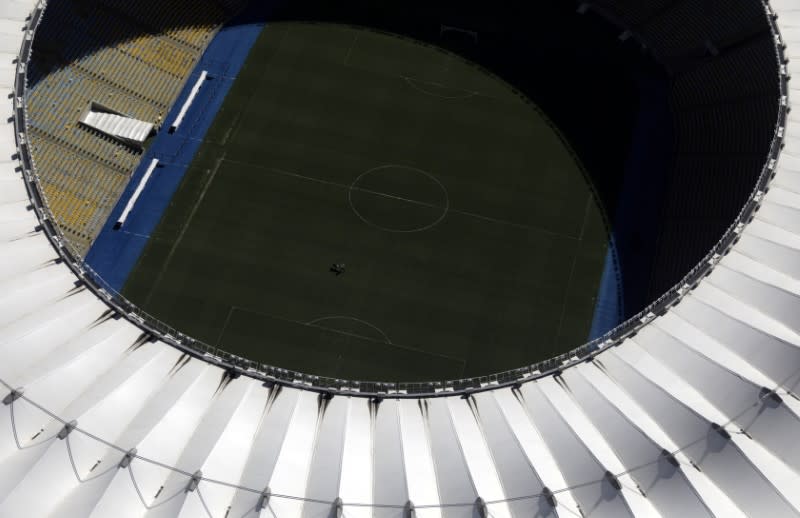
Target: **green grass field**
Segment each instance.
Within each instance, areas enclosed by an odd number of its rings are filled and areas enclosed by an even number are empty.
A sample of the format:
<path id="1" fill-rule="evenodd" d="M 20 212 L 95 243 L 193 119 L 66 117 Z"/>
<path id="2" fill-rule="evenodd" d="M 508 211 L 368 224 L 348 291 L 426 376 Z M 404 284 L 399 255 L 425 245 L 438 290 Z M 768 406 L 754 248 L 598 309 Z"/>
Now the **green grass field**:
<path id="1" fill-rule="evenodd" d="M 325 24 L 273 23 L 263 31 L 169 207 L 125 286 L 125 294 L 150 312 L 190 335 L 248 358 L 314 374 L 361 379 L 410 380 L 455 378 L 497 372 L 551 356 L 586 341 L 606 251 L 606 236 L 601 216 L 575 158 L 536 108 L 519 97 L 509 85 L 456 56 L 404 38 L 351 27 Z M 332 262 L 346 263 L 346 273 L 337 277 L 328 270 Z"/>

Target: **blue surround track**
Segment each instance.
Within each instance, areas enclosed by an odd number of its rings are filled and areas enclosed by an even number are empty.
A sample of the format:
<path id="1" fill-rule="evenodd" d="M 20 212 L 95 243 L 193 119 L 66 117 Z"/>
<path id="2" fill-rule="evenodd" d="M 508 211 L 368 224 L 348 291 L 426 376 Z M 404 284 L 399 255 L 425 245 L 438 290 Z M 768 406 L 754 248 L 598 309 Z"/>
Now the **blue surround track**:
<path id="1" fill-rule="evenodd" d="M 601 336 L 612 329 L 623 320 L 624 310 L 622 298 L 621 273 L 620 274 L 615 240 L 612 235 L 609 241 L 607 253 L 596 300 L 593 318 L 588 339 L 592 340 Z"/>
<path id="2" fill-rule="evenodd" d="M 656 246 L 664 193 L 666 189 L 671 160 L 673 136 L 668 84 L 662 78 L 639 78 L 639 113 L 631 137 L 630 152 L 626 162 L 624 178 L 617 207 L 612 222 L 612 234 L 600 286 L 596 300 L 594 316 L 589 339 L 599 337 L 650 303 L 648 290 L 651 273 L 657 251 Z"/>
<path id="3" fill-rule="evenodd" d="M 250 6 L 223 27 L 211 41 L 166 118 L 162 130 L 143 157 L 126 188 L 87 255 L 86 262 L 115 290 L 121 289 L 180 184 L 192 160 L 261 31 L 265 25 L 262 2 L 251 2 Z M 115 231 L 114 224 L 132 195 L 153 158 L 157 158 L 160 162 L 122 228 Z M 208 72 L 208 77 L 194 101 L 180 127 L 172 135 L 166 131 L 179 112 L 203 70 Z"/>

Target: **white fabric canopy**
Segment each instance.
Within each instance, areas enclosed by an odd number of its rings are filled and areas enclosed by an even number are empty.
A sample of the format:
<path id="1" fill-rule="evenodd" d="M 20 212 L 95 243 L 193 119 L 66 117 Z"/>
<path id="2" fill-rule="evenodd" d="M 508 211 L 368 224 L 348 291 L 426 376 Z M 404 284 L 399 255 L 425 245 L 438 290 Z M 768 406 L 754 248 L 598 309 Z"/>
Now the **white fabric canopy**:
<path id="1" fill-rule="evenodd" d="M 700 285 L 632 338 L 554 376 L 462 397 L 375 400 L 343 395 L 327 398 L 299 387 L 269 386 L 245 375 L 231 380 L 220 368 L 159 341 L 151 341 L 129 320 L 118 318 L 64 266 L 39 225 L 17 167 L 14 123 L 0 125 L 0 381 L 0 485 L 0 516 L 35 518 L 53 517 L 128 518 L 160 517 L 397 518 L 415 513 L 419 518 L 650 517 L 800 517 L 800 398 L 800 267 L 800 127 L 794 111 L 785 130 L 786 145 L 772 184 L 755 219 L 742 230 L 741 240 Z M 0 0 L 0 59 L 10 64 L 26 32 L 21 31 L 34 0 Z M 789 71 L 800 79 L 800 4 L 795 0 L 773 0 L 790 58 Z M 14 73 L 0 76 L 0 105 L 12 113 Z M 800 82 L 790 82 L 791 97 L 800 96 Z"/>

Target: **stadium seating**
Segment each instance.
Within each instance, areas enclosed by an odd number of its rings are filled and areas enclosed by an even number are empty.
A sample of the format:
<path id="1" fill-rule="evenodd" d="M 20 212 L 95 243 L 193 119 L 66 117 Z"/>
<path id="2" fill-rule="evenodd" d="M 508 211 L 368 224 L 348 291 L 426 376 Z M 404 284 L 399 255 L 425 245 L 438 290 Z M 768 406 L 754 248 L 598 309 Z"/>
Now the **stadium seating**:
<path id="1" fill-rule="evenodd" d="M 633 2 L 618 0 L 600 0 L 589 3 L 623 29 L 633 32 L 646 42 L 649 50 L 672 73 L 670 99 L 675 137 L 673 162 L 662 204 L 662 216 L 655 224 L 659 226 L 655 234 L 658 248 L 651 269 L 645 299 L 652 300 L 669 289 L 708 252 L 709 248 L 727 228 L 747 198 L 772 140 L 779 102 L 778 81 L 774 73 L 776 62 L 772 35 L 759 3 L 746 0 L 714 0 L 703 2 L 703 14 L 698 16 L 697 3 L 672 0 L 660 2 Z M 719 190 L 719 182 L 725 179 L 725 192 Z M 639 307 L 628 307 L 631 313 L 639 311 Z"/>
<path id="2" fill-rule="evenodd" d="M 127 182 L 127 175 L 125 171 L 121 171 L 102 164 L 71 148 L 61 145 L 52 139 L 41 138 L 35 140 L 34 154 L 38 152 L 41 159 L 37 161 L 37 166 L 49 173 L 41 180 L 45 195 L 54 214 L 60 215 L 62 228 L 68 238 L 80 247 L 88 247 L 93 237 L 93 231 L 104 223 L 105 214 L 102 208 L 113 205 Z M 31 135 L 36 133 L 33 129 Z"/>
<path id="3" fill-rule="evenodd" d="M 696 288 L 615 347 L 604 347 L 589 361 L 574 357 L 550 373 L 534 372 L 512 384 L 494 385 L 490 379 L 477 391 L 418 395 L 384 392 L 367 397 L 353 384 L 343 393 L 317 385 L 312 376 L 278 383 L 206 355 L 179 350 L 176 339 L 146 328 L 124 311 L 101 300 L 103 293 L 77 279 L 69 259 L 52 246 L 36 200 L 28 197 L 22 128 L 8 120 L 0 130 L 0 361 L 0 516 L 139 517 L 216 517 L 484 518 L 574 516 L 603 517 L 797 517 L 800 513 L 800 449 L 800 396 L 800 132 L 794 112 L 783 130 L 786 145 L 755 219 L 740 230 L 740 240 Z M 0 61 L 10 63 L 20 46 L 33 0 L 7 0 L 0 4 Z M 788 72 L 800 73 L 800 7 L 795 0 L 773 0 L 789 58 Z M 0 68 L 0 102 L 7 114 L 15 113 L 15 70 Z M 706 169 L 715 154 L 686 164 L 686 170 Z M 746 119 L 727 118 L 712 110 L 711 122 L 747 124 Z M 69 190 L 70 177 L 62 170 L 51 185 Z M 72 160 L 94 160 L 59 142 Z M 800 97 L 800 87 L 790 82 L 789 99 Z M 719 163 L 729 150 L 720 144 Z M 81 205 L 67 196 L 60 203 Z"/>
<path id="4" fill-rule="evenodd" d="M 635 0 L 595 0 L 587 4 L 598 6 L 605 11 L 613 14 L 614 19 L 623 22 L 626 29 L 643 36 L 648 45 L 662 59 L 670 63 L 675 58 L 679 59 L 688 54 L 706 51 L 708 42 L 717 47 L 728 46 L 730 42 L 756 33 L 765 28 L 763 11 L 758 3 L 747 0 L 704 0 L 702 15 L 698 13 L 698 3 L 680 0 L 662 0 L 643 2 Z"/>
<path id="5" fill-rule="evenodd" d="M 132 21 L 154 32 L 166 34 L 168 38 L 192 48 L 200 50 L 204 47 L 215 27 L 224 19 L 226 12 L 215 1 L 206 1 L 199 4 L 194 0 L 181 0 L 159 3 L 157 7 L 151 0 L 100 0 L 103 6 L 118 12 Z"/>
<path id="6" fill-rule="evenodd" d="M 152 1 L 105 0 L 94 2 L 54 2 L 48 9 L 41 38 L 37 38 L 31 69 L 29 107 L 32 150 L 44 190 L 57 222 L 79 254 L 86 252 L 112 209 L 141 156 L 140 152 L 77 124 L 81 114 L 92 100 L 135 118 L 151 122 L 159 126 L 213 31 L 226 17 L 226 11 L 210 0 L 203 2 L 166 2 L 163 9 L 155 9 Z"/>

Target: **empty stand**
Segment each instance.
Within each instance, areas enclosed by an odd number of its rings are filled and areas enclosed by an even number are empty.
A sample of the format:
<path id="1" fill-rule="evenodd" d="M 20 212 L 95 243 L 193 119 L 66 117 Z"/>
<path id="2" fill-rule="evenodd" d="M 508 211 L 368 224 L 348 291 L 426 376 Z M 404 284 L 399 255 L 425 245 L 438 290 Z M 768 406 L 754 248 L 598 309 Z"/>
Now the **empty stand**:
<path id="1" fill-rule="evenodd" d="M 752 222 L 743 220 L 742 238 L 704 280 L 661 315 L 586 361 L 575 359 L 551 373 L 457 395 L 363 394 L 355 383 L 342 395 L 331 387 L 308 391 L 315 378 L 279 383 L 171 346 L 120 314 L 77 278 L 70 262 L 51 246 L 36 197 L 30 198 L 28 170 L 20 173 L 14 149 L 26 169 L 25 126 L 11 96 L 0 98 L 13 117 L 0 131 L 0 298 L 0 398 L 0 516 L 164 517 L 395 518 L 653 517 L 800 517 L 800 455 L 795 443 L 800 431 L 800 271 L 797 266 L 800 249 L 800 133 L 796 124 L 780 124 L 786 147 L 774 169 L 776 176 Z M 0 6 L 0 54 L 22 39 L 21 27 L 34 2 L 10 0 Z M 800 11 L 795 0 L 775 0 L 791 58 L 800 61 Z M 16 93 L 9 77 L 0 76 L 2 92 Z M 708 162 L 686 166 L 708 171 Z M 800 88 L 791 83 L 791 97 L 800 95 Z"/>
<path id="2" fill-rule="evenodd" d="M 675 138 L 666 188 L 659 202 L 661 215 L 647 238 L 655 240 L 655 255 L 649 269 L 649 284 L 641 283 L 641 300 L 653 300 L 668 290 L 711 249 L 744 205 L 760 174 L 774 134 L 780 99 L 777 56 L 774 49 L 774 38 L 760 3 L 747 0 L 661 0 L 650 2 L 630 0 L 594 0 L 583 4 L 583 11 L 593 9 L 618 27 L 620 31 L 634 34 L 669 73 L 669 99 Z M 637 313 L 641 306 L 626 305 L 628 316 Z M 618 253 L 636 258 L 638 251 L 621 249 Z"/>
<path id="3" fill-rule="evenodd" d="M 118 112 L 160 127 L 166 114 L 214 31 L 237 6 L 226 7 L 211 0 L 158 2 L 151 0 L 52 1 L 35 43 L 33 60 L 30 67 L 28 104 L 31 147 L 42 187 L 58 224 L 80 254 L 87 251 L 125 187 L 141 156 L 141 151 L 78 124 L 81 115 L 93 100 Z"/>

